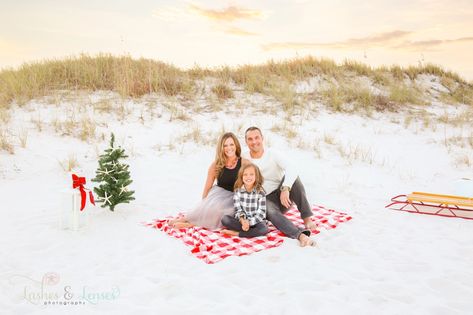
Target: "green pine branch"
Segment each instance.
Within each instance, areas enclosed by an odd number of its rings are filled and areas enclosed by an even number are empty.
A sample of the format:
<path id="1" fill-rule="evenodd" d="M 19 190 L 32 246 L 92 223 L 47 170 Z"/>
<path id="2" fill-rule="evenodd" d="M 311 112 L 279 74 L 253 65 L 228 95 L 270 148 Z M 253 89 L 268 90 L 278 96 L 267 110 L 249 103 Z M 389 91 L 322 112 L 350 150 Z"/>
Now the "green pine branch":
<path id="1" fill-rule="evenodd" d="M 94 188 L 97 197 L 97 201 L 102 204 L 101 207 L 108 207 L 112 212 L 118 204 L 127 203 L 136 199 L 133 197 L 134 191 L 128 190 L 128 186 L 133 182 L 130 177 L 129 166 L 128 165 L 119 161 L 128 157 L 125 153 L 124 149 L 120 147 L 116 148 L 114 147 L 115 137 L 112 132 L 110 143 L 110 147 L 105 150 L 103 154 L 99 156 L 98 167 L 96 171 L 96 177 L 91 181 L 99 183 L 99 186 Z"/>

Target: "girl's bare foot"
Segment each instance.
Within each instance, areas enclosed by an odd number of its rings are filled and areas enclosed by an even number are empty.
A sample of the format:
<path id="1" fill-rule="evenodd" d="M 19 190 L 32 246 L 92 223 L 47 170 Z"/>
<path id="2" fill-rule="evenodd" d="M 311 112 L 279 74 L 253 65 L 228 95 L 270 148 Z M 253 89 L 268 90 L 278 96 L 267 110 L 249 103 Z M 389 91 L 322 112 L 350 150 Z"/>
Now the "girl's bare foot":
<path id="1" fill-rule="evenodd" d="M 224 234 L 230 235 L 233 236 L 238 236 L 239 234 L 239 232 L 227 229 L 222 229 L 220 232 Z"/>

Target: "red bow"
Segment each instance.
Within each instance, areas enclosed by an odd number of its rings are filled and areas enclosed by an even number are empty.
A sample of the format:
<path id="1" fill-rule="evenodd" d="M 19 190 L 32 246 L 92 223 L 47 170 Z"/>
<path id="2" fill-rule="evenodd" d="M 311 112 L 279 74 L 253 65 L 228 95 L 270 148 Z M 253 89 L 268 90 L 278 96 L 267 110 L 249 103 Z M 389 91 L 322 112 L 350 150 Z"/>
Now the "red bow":
<path id="1" fill-rule="evenodd" d="M 78 177 L 77 175 L 73 174 L 72 175 L 73 185 L 73 189 L 79 188 L 81 195 L 81 206 L 80 210 L 81 212 L 84 208 L 86 203 L 86 191 L 85 193 L 86 188 L 84 188 L 84 184 L 86 183 L 85 177 Z M 92 191 L 89 190 L 89 197 L 90 201 L 94 206 L 95 204 L 94 198 L 92 192 Z"/>

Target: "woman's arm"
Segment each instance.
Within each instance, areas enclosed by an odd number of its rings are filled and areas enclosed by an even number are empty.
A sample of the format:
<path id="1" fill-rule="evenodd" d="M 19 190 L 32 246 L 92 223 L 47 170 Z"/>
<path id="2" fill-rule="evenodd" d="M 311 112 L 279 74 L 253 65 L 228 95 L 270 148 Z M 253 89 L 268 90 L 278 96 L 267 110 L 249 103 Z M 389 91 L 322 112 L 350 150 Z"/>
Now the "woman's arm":
<path id="1" fill-rule="evenodd" d="M 215 173 L 216 171 L 215 162 L 212 162 L 208 170 L 207 178 L 205 184 L 202 196 L 202 199 L 206 198 L 215 180 Z"/>

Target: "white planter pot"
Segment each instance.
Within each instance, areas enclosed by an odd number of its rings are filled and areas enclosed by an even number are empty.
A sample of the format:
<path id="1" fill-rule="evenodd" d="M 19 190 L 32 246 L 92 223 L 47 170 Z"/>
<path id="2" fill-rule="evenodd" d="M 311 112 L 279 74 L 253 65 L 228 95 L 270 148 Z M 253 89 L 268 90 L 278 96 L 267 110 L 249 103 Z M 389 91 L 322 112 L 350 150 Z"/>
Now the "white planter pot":
<path id="1" fill-rule="evenodd" d="M 66 189 L 61 192 L 61 202 L 60 225 L 60 229 L 68 229 L 76 231 L 87 226 L 89 217 L 87 208 L 88 204 L 88 199 L 86 206 L 82 211 L 80 210 L 81 202 L 81 195 L 79 189 L 74 189 Z"/>

